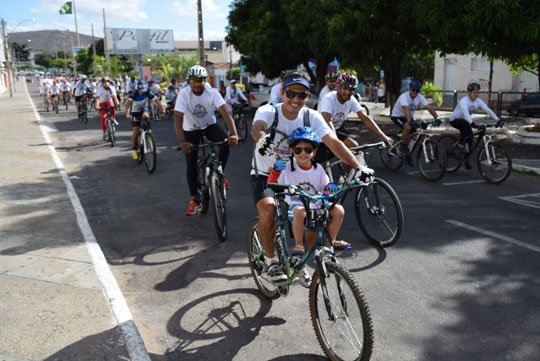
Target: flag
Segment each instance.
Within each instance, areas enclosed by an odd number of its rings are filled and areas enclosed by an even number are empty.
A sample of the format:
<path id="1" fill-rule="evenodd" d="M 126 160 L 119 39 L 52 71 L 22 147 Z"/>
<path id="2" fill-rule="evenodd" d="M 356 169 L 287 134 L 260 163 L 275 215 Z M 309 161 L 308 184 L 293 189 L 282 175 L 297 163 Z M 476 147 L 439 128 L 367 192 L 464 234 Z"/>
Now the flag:
<path id="1" fill-rule="evenodd" d="M 68 14 L 72 14 L 72 1 L 68 1 L 60 8 L 59 13 L 62 15 Z"/>

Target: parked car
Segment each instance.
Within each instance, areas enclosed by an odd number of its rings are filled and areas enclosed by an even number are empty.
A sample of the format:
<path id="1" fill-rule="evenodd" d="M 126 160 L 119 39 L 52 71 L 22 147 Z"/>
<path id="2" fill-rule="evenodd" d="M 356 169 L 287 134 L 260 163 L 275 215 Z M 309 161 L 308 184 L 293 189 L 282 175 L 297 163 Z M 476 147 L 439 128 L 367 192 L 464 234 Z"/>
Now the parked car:
<path id="1" fill-rule="evenodd" d="M 269 99 L 272 86 L 268 86 L 259 91 L 253 92 L 249 95 L 250 107 L 255 110 L 261 106 L 268 103 L 268 99 Z M 312 89 L 310 96 L 306 104 L 310 108 L 316 110 L 319 98 L 317 93 Z"/>
<path id="2" fill-rule="evenodd" d="M 540 114 L 540 95 L 526 95 L 526 96 L 511 102 L 508 108 L 509 114 L 516 116 L 520 114 L 523 114 L 527 116 L 531 116 L 535 114 Z"/>

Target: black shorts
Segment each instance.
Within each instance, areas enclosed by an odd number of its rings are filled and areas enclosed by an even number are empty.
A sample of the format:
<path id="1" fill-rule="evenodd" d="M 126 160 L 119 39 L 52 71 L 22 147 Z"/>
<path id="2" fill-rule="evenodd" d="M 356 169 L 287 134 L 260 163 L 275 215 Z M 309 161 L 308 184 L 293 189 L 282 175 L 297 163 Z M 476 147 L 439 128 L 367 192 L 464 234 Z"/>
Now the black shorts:
<path id="1" fill-rule="evenodd" d="M 255 205 L 262 199 L 268 197 L 273 197 L 274 193 L 271 188 L 267 188 L 267 181 L 268 177 L 263 175 L 258 176 L 256 175 L 251 175 L 251 184 L 253 197 Z"/>
<path id="2" fill-rule="evenodd" d="M 75 96 L 75 101 L 77 102 L 81 102 L 83 97 L 85 96 L 83 95 L 79 96 Z"/>
<path id="3" fill-rule="evenodd" d="M 132 119 L 132 127 L 137 127 L 141 126 L 141 121 L 143 114 L 143 112 L 137 112 L 135 113 L 131 113 Z"/>
<path id="4" fill-rule="evenodd" d="M 320 143 L 317 149 L 317 152 L 315 156 L 315 162 L 321 164 L 323 164 L 329 160 L 333 155 L 329 148 L 323 143 Z M 344 127 L 342 127 L 337 130 L 336 129 L 336 134 L 339 140 L 344 141 L 345 139 L 350 138 L 350 134 L 348 130 Z"/>

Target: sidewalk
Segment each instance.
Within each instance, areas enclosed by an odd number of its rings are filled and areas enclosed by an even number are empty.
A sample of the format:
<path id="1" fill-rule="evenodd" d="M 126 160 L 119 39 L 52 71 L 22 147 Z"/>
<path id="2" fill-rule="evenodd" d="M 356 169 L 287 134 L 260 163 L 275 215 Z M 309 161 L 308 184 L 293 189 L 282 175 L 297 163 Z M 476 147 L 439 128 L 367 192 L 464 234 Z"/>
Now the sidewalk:
<path id="1" fill-rule="evenodd" d="M 0 361 L 57 360 L 121 360 L 138 359 L 130 348 L 130 340 L 126 341 L 124 324 L 134 321 L 121 319 L 115 311 L 114 298 L 106 295 L 107 285 L 103 281 L 109 266 L 96 266 L 96 253 L 104 259 L 99 247 L 88 242 L 88 234 L 93 235 L 90 228 L 83 235 L 81 223 L 81 211 L 74 210 L 73 192 L 68 195 L 65 180 L 71 184 L 54 158 L 38 123 L 24 84 L 21 80 L 12 99 L 7 91 L 0 95 L 1 121 L 2 126 L 0 155 L 3 162 L 0 172 L 0 326 Z"/>

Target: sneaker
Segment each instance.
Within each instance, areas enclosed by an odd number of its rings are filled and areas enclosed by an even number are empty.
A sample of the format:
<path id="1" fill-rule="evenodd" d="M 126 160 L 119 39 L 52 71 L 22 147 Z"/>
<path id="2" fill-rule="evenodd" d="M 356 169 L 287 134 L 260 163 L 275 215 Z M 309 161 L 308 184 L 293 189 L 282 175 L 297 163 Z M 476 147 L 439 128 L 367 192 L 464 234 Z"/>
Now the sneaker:
<path id="1" fill-rule="evenodd" d="M 312 279 L 310 274 L 308 272 L 304 266 L 300 272 L 298 276 L 299 283 L 304 287 L 306 288 L 310 288 Z"/>
<path id="2" fill-rule="evenodd" d="M 185 213 L 185 215 L 189 216 L 196 215 L 200 214 L 202 210 L 202 206 L 198 202 L 191 200 L 189 206 L 188 210 Z"/>
<path id="3" fill-rule="evenodd" d="M 132 152 L 132 157 L 134 160 L 138 160 L 138 153 L 136 149 L 133 149 Z"/>
<path id="4" fill-rule="evenodd" d="M 266 265 L 263 271 L 263 272 L 270 281 L 274 283 L 284 282 L 287 281 L 287 277 L 281 266 L 277 263 L 271 263 L 270 265 Z"/>
<path id="5" fill-rule="evenodd" d="M 229 190 L 230 188 L 229 182 L 227 180 L 225 176 L 224 175 L 223 181 L 225 188 L 225 190 Z"/>

